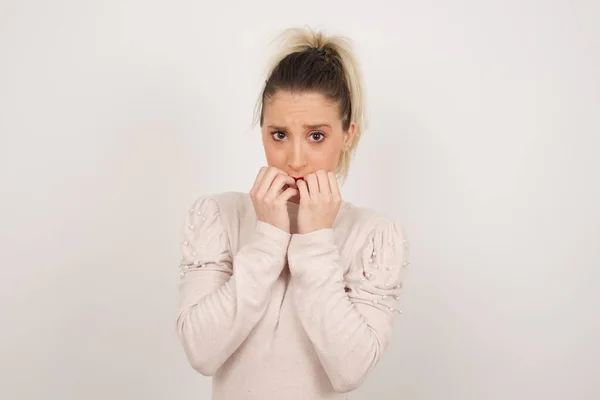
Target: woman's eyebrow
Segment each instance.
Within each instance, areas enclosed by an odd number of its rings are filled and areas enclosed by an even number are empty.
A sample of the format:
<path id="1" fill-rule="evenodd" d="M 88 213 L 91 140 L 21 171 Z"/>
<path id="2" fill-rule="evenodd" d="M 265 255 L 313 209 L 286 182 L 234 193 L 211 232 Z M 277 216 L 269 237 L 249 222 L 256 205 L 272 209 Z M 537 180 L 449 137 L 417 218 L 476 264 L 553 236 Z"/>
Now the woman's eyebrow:
<path id="1" fill-rule="evenodd" d="M 320 123 L 318 124 L 314 124 L 306 125 L 305 123 L 304 127 L 310 129 L 315 129 L 327 127 L 325 128 L 330 128 L 332 127 L 328 124 L 324 123 Z"/>

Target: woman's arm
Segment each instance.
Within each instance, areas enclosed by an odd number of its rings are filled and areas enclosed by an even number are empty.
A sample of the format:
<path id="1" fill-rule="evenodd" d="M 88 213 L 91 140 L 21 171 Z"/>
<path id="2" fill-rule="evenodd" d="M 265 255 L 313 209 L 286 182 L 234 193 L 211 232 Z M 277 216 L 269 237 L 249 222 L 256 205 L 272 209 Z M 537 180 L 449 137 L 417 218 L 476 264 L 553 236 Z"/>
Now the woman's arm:
<path id="1" fill-rule="evenodd" d="M 252 240 L 232 256 L 228 238 L 220 219 L 218 205 L 214 199 L 204 197 L 195 202 L 187 217 L 183 235 L 180 292 L 180 307 L 176 322 L 177 333 L 189 362 L 195 370 L 206 376 L 212 376 L 247 337 L 266 310 L 272 286 L 282 271 L 291 234 L 263 222 L 258 221 Z"/>
<path id="2" fill-rule="evenodd" d="M 338 248 L 335 242 L 333 229 L 321 229 L 306 234 L 292 235 L 288 253 L 294 300 L 301 321 L 335 390 L 341 392 L 348 392 L 359 386 L 379 360 L 391 336 L 394 316 L 398 311 L 399 297 L 408 261 L 407 242 L 398 226 L 390 221 L 386 221 L 375 228 L 369 235 L 361 250 L 352 261 L 348 274 L 344 278 Z"/>

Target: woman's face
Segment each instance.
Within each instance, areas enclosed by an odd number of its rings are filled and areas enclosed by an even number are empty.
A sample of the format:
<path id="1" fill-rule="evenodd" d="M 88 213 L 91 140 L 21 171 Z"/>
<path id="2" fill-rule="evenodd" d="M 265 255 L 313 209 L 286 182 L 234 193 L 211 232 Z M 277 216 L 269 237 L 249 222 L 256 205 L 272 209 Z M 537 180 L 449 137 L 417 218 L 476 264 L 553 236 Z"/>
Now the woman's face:
<path id="1" fill-rule="evenodd" d="M 262 138 L 268 165 L 281 169 L 296 178 L 301 178 L 320 169 L 334 173 L 343 147 L 350 145 L 354 132 L 354 123 L 347 132 L 343 131 L 337 104 L 330 101 L 318 93 L 293 93 L 286 91 L 279 91 L 271 98 L 265 101 L 263 113 Z"/>

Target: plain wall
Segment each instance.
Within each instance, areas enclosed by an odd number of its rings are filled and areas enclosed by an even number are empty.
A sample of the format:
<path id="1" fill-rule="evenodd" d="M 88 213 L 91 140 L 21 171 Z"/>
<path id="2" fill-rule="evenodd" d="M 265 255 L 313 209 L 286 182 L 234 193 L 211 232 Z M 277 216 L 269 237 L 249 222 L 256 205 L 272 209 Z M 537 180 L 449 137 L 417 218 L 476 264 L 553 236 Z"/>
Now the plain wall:
<path id="1" fill-rule="evenodd" d="M 410 239 L 412 264 L 402 299 L 404 311 L 397 319 L 395 336 L 382 361 L 351 399 L 469 400 L 599 399 L 600 319 L 598 284 L 600 265 L 600 44 L 600 4 L 596 1 L 302 1 L 205 2 L 184 0 L 78 1 L 1 0 L 0 5 L 0 369 L 0 399 L 210 399 L 210 380 L 190 369 L 175 334 L 180 239 L 186 210 L 198 196 L 223 191 L 248 191 L 264 159 L 259 130 L 251 126 L 254 102 L 260 90 L 268 41 L 282 28 L 306 24 L 352 37 L 363 66 L 371 124 L 363 139 L 343 193 L 345 200 L 381 211 L 402 222 Z"/>

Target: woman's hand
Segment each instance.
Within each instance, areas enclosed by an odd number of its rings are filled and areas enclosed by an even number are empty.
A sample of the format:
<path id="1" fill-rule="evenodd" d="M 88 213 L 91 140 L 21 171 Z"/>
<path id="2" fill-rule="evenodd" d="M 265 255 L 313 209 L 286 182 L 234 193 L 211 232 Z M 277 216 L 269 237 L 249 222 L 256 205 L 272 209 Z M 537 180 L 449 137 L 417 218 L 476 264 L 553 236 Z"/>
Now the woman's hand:
<path id="1" fill-rule="evenodd" d="M 259 172 L 250 193 L 256 215 L 258 220 L 274 226 L 289 233 L 290 231 L 290 223 L 287 205 L 287 201 L 298 192 L 294 178 L 290 176 L 285 172 L 274 167 L 262 167 Z"/>
<path id="2" fill-rule="evenodd" d="M 321 229 L 326 229 L 332 227 L 341 205 L 341 196 L 336 177 L 333 172 L 328 172 L 320 170 L 315 173 L 309 174 L 297 182 L 297 186 L 300 193 L 300 198 L 298 214 L 298 233 L 303 234 L 312 232 Z"/>

